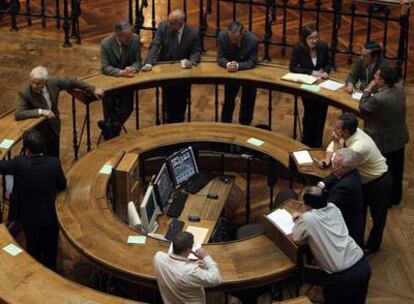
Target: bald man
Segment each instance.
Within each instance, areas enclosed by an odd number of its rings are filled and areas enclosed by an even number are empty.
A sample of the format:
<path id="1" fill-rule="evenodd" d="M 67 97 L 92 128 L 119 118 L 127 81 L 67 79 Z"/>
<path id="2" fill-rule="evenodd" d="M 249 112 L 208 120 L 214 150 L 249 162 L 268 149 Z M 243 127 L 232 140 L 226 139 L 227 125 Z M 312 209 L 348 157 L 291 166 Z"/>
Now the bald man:
<path id="1" fill-rule="evenodd" d="M 148 71 L 152 70 L 152 66 L 158 61 L 182 61 L 182 68 L 190 68 L 194 65 L 197 65 L 201 57 L 201 49 L 198 30 L 185 23 L 185 15 L 182 10 L 176 9 L 171 12 L 166 22 L 161 22 L 156 32 L 152 42 L 142 71 Z M 162 86 L 163 96 L 163 106 L 165 113 L 165 122 L 170 123 L 183 122 L 186 108 L 187 100 L 190 94 L 190 84 L 166 85 Z"/>

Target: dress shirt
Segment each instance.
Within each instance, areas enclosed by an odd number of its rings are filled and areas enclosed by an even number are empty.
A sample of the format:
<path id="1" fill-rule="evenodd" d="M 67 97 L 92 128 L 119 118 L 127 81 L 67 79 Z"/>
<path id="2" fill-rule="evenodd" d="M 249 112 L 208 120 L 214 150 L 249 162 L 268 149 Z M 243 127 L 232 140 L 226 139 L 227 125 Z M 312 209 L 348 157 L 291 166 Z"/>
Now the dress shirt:
<path id="1" fill-rule="evenodd" d="M 158 251 L 154 258 L 154 267 L 158 284 L 164 303 L 169 304 L 183 303 L 190 304 L 202 304 L 206 303 L 204 287 L 218 285 L 221 281 L 220 273 L 217 265 L 211 257 L 207 255 L 203 260 L 207 269 L 200 268 L 197 263 L 186 258 L 172 253 L 168 254 L 164 252 Z"/>
<path id="2" fill-rule="evenodd" d="M 50 110 L 52 106 L 51 99 L 50 100 L 50 95 L 46 87 L 47 86 L 43 86 L 42 92 L 42 96 L 43 96 L 48 106 L 49 111 Z"/>
<path id="3" fill-rule="evenodd" d="M 177 34 L 177 39 L 178 45 L 180 44 L 184 28 L 184 23 L 178 31 Z"/>
<path id="4" fill-rule="evenodd" d="M 326 207 L 319 209 L 313 209 L 304 213 L 302 217 L 296 221 L 292 234 L 293 240 L 298 243 L 302 243 L 307 242 L 316 260 L 318 266 L 325 271 L 329 273 L 335 273 L 340 272 L 349 268 L 359 261 L 363 255 L 363 251 L 349 235 L 347 228 L 339 208 L 329 202 Z"/>
<path id="5" fill-rule="evenodd" d="M 382 176 L 388 169 L 386 162 L 386 160 L 379 150 L 372 138 L 362 130 L 357 128 L 356 132 L 350 137 L 346 140 L 340 139 L 340 146 L 341 148 L 346 146 L 357 154 L 357 159 L 356 166 L 361 176 L 362 185 L 368 183 Z M 332 141 L 327 148 L 327 152 L 334 152 L 334 144 Z"/>

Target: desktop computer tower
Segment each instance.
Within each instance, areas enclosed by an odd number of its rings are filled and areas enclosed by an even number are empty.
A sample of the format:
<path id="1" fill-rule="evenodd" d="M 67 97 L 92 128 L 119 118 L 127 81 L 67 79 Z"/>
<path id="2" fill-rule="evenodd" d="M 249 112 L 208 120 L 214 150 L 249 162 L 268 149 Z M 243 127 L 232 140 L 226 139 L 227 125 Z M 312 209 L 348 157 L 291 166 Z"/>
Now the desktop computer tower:
<path id="1" fill-rule="evenodd" d="M 116 167 L 114 171 L 114 179 L 115 177 L 114 186 L 114 211 L 117 216 L 126 223 L 128 221 L 128 217 L 127 208 L 128 202 L 132 201 L 136 204 L 139 200 L 139 176 L 138 172 L 139 166 L 139 158 L 137 154 L 133 153 L 126 153 L 120 161 Z"/>

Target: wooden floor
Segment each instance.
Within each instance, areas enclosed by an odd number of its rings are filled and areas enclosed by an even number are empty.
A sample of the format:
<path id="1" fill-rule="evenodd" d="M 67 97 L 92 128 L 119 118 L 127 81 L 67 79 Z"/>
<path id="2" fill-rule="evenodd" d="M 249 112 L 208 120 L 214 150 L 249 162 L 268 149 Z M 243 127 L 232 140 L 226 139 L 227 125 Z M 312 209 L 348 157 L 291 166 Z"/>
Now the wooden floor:
<path id="1" fill-rule="evenodd" d="M 62 48 L 62 35 L 58 32 L 41 30 L 39 23 L 30 28 L 21 27 L 19 33 L 10 33 L 7 26 L 0 27 L 0 75 L 2 79 L 0 83 L 0 113 L 15 106 L 17 90 L 27 81 L 29 71 L 34 66 L 40 64 L 47 66 L 51 73 L 62 75 L 84 76 L 99 70 L 99 45 L 96 43 L 110 31 L 114 22 L 126 16 L 126 9 L 115 6 L 113 1 L 100 1 L 100 7 L 93 1 L 83 3 L 91 9 L 84 10 L 81 27 L 85 35 L 83 44 L 67 49 Z M 370 285 L 368 303 L 414 303 L 414 155 L 412 139 L 406 149 L 406 164 L 404 178 L 404 192 L 402 205 L 390 210 L 382 250 L 369 260 L 373 270 L 373 274 Z M 63 124 L 61 137 L 62 159 L 66 171 L 73 165 L 70 99 L 66 94 L 62 94 L 60 102 L 61 115 Z M 274 105 L 273 130 L 291 137 L 292 110 L 290 96 L 274 92 Z M 213 86 L 193 86 L 193 120 L 213 120 L 212 104 Z M 153 111 L 154 97 L 152 90 L 145 90 L 140 93 L 142 114 L 140 123 L 142 127 L 154 125 Z M 268 204 L 266 182 L 258 176 L 252 186 L 252 190 L 256 199 L 254 203 L 258 214 Z M 255 115 L 253 124 L 266 123 L 267 95 L 265 91 L 259 91 Z M 414 135 L 414 87 L 407 88 L 408 100 L 407 116 L 410 131 Z M 97 103 L 92 106 L 92 128 L 93 142 L 96 143 L 98 132 L 96 125 L 97 120 L 101 119 L 101 106 Z M 242 201 L 246 183 L 242 176 L 238 176 L 236 184 L 238 191 L 234 191 L 232 198 L 234 202 Z M 328 116 L 326 134 L 330 133 L 332 122 L 338 112 L 331 109 Z M 131 130 L 135 124 L 132 118 L 126 127 Z M 79 106 L 78 120 L 80 124 L 83 112 Z M 148 47 L 149 38 L 144 38 L 144 45 Z M 412 71 L 407 79 L 414 79 Z M 106 17 L 108 10 L 112 12 L 110 17 Z M 214 56 L 214 52 L 209 51 L 208 56 Z M 189 14 L 197 15 L 195 11 Z M 237 209 L 235 220 L 237 222 Z M 69 256 L 74 252 L 68 252 Z M 204 106 L 208 103 L 209 107 Z"/>

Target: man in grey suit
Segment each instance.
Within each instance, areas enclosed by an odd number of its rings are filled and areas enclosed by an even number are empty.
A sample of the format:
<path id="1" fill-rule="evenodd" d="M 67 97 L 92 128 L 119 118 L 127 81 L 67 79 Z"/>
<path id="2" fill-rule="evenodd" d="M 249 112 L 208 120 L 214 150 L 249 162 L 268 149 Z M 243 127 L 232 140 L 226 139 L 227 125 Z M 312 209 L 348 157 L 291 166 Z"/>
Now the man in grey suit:
<path id="1" fill-rule="evenodd" d="M 137 34 L 133 33 L 131 24 L 127 21 L 121 21 L 115 25 L 115 32 L 101 41 L 101 64 L 102 72 L 107 75 L 117 77 L 132 77 L 140 70 L 141 60 L 140 38 Z M 133 92 L 129 90 L 120 90 L 110 93 L 106 96 L 103 104 L 104 112 L 104 121 L 98 123 L 99 127 L 103 130 L 103 134 L 106 139 L 113 137 L 118 136 L 123 124 L 126 122 L 133 110 Z"/>
<path id="2" fill-rule="evenodd" d="M 201 49 L 198 31 L 191 26 L 185 23 L 185 15 L 182 10 L 176 9 L 171 12 L 167 22 L 160 23 L 152 42 L 142 71 L 147 71 L 151 70 L 156 61 L 181 61 L 182 68 L 190 68 L 194 65 L 197 65 L 201 57 Z M 162 85 L 163 97 L 163 106 L 165 110 L 165 119 L 167 123 L 183 122 L 187 103 L 191 88 L 189 84 L 183 84 L 178 85 Z"/>
<path id="3" fill-rule="evenodd" d="M 244 30 L 243 25 L 237 21 L 233 21 L 226 30 L 221 31 L 218 36 L 218 64 L 222 67 L 233 73 L 239 70 L 243 70 L 252 69 L 257 63 L 258 39 L 253 33 Z M 245 125 L 249 125 L 253 118 L 256 95 L 256 86 L 246 85 L 242 87 L 242 92 L 239 119 L 239 123 Z M 232 122 L 232 118 L 235 106 L 235 99 L 238 93 L 240 86 L 237 81 L 225 84 L 225 98 L 222 110 L 222 122 Z"/>
<path id="4" fill-rule="evenodd" d="M 100 97 L 103 95 L 102 89 L 93 87 L 82 81 L 75 79 L 54 77 L 50 77 L 46 68 L 42 66 L 37 66 L 30 72 L 30 82 L 18 93 L 19 97 L 15 112 L 15 120 L 21 120 L 43 116 L 48 119 L 41 123 L 36 127 L 41 133 L 46 140 L 46 155 L 59 158 L 60 126 L 60 122 L 58 105 L 59 93 L 64 90 L 77 88 Z"/>
<path id="5" fill-rule="evenodd" d="M 391 204 L 395 205 L 399 204 L 402 196 L 402 182 L 404 166 L 404 147 L 409 139 L 408 129 L 406 123 L 406 98 L 404 90 L 401 86 L 396 84 L 398 80 L 398 76 L 395 69 L 386 64 L 381 64 L 375 74 L 374 79 L 365 90 L 361 99 L 359 107 L 361 112 L 366 115 L 364 131 L 372 137 L 381 152 L 387 160 L 387 164 L 392 178 L 393 184 L 391 200 Z"/>

